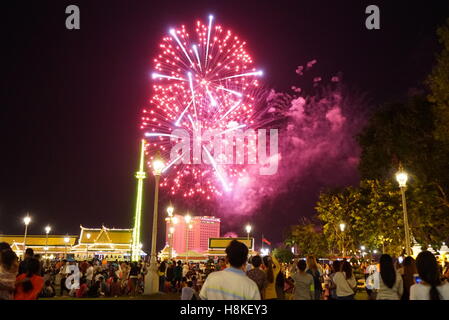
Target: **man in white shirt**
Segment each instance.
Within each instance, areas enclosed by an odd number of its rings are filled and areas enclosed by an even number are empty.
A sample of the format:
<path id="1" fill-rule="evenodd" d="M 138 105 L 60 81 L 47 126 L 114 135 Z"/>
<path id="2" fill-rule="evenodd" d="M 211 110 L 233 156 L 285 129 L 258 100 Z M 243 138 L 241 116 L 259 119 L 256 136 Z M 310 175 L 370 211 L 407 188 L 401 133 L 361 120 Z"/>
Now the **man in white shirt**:
<path id="1" fill-rule="evenodd" d="M 248 249 L 246 245 L 236 240 L 233 240 L 226 249 L 226 259 L 230 266 L 230 267 L 223 270 L 210 273 L 201 289 L 200 298 L 204 300 L 260 300 L 261 298 L 257 284 L 247 276 L 244 270 L 248 257 Z"/>

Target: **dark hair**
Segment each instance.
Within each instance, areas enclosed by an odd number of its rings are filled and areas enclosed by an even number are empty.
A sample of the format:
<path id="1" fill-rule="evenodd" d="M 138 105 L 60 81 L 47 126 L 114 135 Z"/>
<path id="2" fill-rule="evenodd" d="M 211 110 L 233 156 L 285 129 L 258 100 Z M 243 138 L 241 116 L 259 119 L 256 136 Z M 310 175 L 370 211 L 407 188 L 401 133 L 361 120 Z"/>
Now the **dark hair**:
<path id="1" fill-rule="evenodd" d="M 193 282 L 192 281 L 188 281 L 187 284 L 188 287 L 192 287 L 193 286 Z"/>
<path id="2" fill-rule="evenodd" d="M 40 270 L 40 263 L 38 259 L 34 258 L 30 258 L 27 262 L 27 269 L 26 278 L 24 282 L 22 284 L 24 292 L 28 292 L 32 290 L 33 289 L 33 285 L 30 279 L 28 279 L 35 275 L 38 275 Z"/>
<path id="3" fill-rule="evenodd" d="M 229 262 L 232 267 L 239 268 L 243 266 L 246 262 L 248 257 L 248 253 L 249 251 L 247 246 L 241 242 L 240 242 L 236 240 L 232 240 L 228 246 L 225 251 Z"/>
<path id="4" fill-rule="evenodd" d="M 32 257 L 34 256 L 34 252 L 32 248 L 27 248 L 25 251 L 25 255 L 28 256 Z"/>
<path id="5" fill-rule="evenodd" d="M 301 271 L 305 271 L 305 270 L 307 266 L 307 264 L 305 260 L 299 260 L 297 264 L 298 269 Z"/>
<path id="6" fill-rule="evenodd" d="M 159 267 L 159 271 L 161 272 L 165 272 L 166 268 L 166 262 L 164 261 L 162 261 Z"/>
<path id="7" fill-rule="evenodd" d="M 334 273 L 335 272 L 339 272 L 341 268 L 341 262 L 339 260 L 335 260 L 332 265 Z"/>
<path id="8" fill-rule="evenodd" d="M 404 270 L 403 274 L 404 288 L 405 288 L 409 289 L 414 283 L 414 276 L 417 272 L 418 274 L 416 267 L 416 263 L 413 257 L 409 256 L 403 260 L 403 270 Z"/>
<path id="9" fill-rule="evenodd" d="M 382 254 L 380 258 L 380 273 L 382 281 L 384 282 L 387 287 L 392 288 L 393 288 L 394 285 L 396 281 L 396 271 L 394 266 L 392 257 L 390 255 L 386 254 Z"/>
<path id="10" fill-rule="evenodd" d="M 251 258 L 251 264 L 255 267 L 253 268 L 257 268 L 261 266 L 262 262 L 262 258 L 258 255 L 255 256 Z"/>
<path id="11" fill-rule="evenodd" d="M 263 258 L 263 262 L 266 268 L 267 279 L 269 283 L 273 283 L 274 281 L 274 277 L 273 266 L 272 262 L 270 258 L 270 256 L 264 256 Z"/>
<path id="12" fill-rule="evenodd" d="M 419 275 L 423 281 L 431 285 L 430 294 L 430 300 L 440 300 L 440 296 L 437 287 L 441 284 L 441 280 L 437 262 L 435 256 L 431 252 L 427 251 L 423 251 L 417 256 L 416 263 L 417 268 Z"/>
<path id="13" fill-rule="evenodd" d="M 14 262 L 18 260 L 18 258 L 14 251 L 10 249 L 6 249 L 1 252 L 0 257 L 1 263 L 6 266 L 7 269 L 9 270 Z"/>
<path id="14" fill-rule="evenodd" d="M 349 262 L 344 260 L 341 266 L 341 271 L 345 273 L 346 277 L 346 279 L 348 279 L 352 278 L 353 272 L 352 268 Z"/>
<path id="15" fill-rule="evenodd" d="M 10 245 L 8 243 L 4 242 L 0 242 L 0 251 L 7 250 L 11 249 Z"/>

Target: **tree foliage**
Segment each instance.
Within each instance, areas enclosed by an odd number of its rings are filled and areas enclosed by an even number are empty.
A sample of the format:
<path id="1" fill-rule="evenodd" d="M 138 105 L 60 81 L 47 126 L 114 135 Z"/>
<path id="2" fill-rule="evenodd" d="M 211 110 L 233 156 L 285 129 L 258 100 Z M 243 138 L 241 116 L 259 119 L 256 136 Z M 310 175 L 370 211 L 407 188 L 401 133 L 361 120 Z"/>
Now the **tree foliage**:
<path id="1" fill-rule="evenodd" d="M 329 242 L 340 245 L 341 239 L 339 224 L 344 221 L 347 226 L 345 233 L 345 242 L 349 243 L 346 247 L 355 251 L 362 245 L 370 249 L 378 249 L 393 254 L 400 254 L 404 243 L 404 221 L 400 190 L 393 181 L 363 180 L 358 188 L 349 187 L 337 192 L 333 191 L 321 194 L 316 208 L 319 218 L 324 224 L 324 233 Z M 406 192 L 409 225 L 412 235 L 420 245 L 431 245 L 438 248 L 449 233 L 449 221 L 446 208 L 435 202 L 436 192 L 432 186 L 423 186 L 418 184 L 409 186 Z"/>
<path id="2" fill-rule="evenodd" d="M 327 256 L 328 252 L 328 247 L 326 239 L 322 231 L 318 226 L 311 222 L 307 221 L 302 221 L 300 224 L 291 226 L 287 233 L 285 244 L 292 247 L 295 247 L 299 255 L 303 256 L 312 255 L 319 257 Z"/>
<path id="3" fill-rule="evenodd" d="M 279 261 L 283 263 L 290 263 L 294 257 L 294 256 L 290 249 L 281 247 L 273 250 L 273 254 L 278 260 Z"/>
<path id="4" fill-rule="evenodd" d="M 437 117 L 435 133 L 435 137 L 439 140 L 449 144 L 449 19 L 447 19 L 446 24 L 441 27 L 437 31 L 439 41 L 442 46 L 442 50 L 438 56 L 436 64 L 428 78 L 427 83 L 431 91 L 428 97 L 430 102 L 434 104 L 434 111 Z"/>

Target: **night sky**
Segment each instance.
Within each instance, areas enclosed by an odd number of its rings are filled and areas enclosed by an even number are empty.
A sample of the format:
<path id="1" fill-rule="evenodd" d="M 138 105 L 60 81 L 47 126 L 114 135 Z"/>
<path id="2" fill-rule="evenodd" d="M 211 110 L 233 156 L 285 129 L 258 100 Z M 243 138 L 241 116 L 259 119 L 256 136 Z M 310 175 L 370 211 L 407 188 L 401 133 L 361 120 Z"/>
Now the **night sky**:
<path id="1" fill-rule="evenodd" d="M 403 98 L 413 88 L 419 87 L 434 62 L 434 55 L 438 48 L 435 31 L 449 15 L 449 3 L 445 1 L 302 1 L 98 1 L 55 1 L 19 1 L 2 3 L 0 23 L 1 41 L 1 71 L 2 77 L 0 119 L 1 140 L 0 175 L 0 233 L 19 234 L 23 232 L 22 218 L 28 210 L 33 219 L 29 233 L 41 234 L 46 224 L 50 224 L 56 234 L 79 234 L 79 226 L 131 228 L 134 208 L 139 141 L 142 132 L 138 129 L 141 109 L 146 106 L 151 93 L 152 58 L 161 39 L 170 26 L 190 25 L 197 19 L 205 19 L 212 12 L 219 23 L 232 29 L 248 42 L 248 47 L 257 65 L 265 71 L 264 84 L 277 90 L 286 91 L 296 82 L 295 67 L 317 58 L 315 73 L 329 75 L 343 72 L 345 84 L 367 94 L 373 107 L 386 101 Z M 297 222 L 301 215 L 311 216 L 320 186 L 312 181 L 301 187 L 315 191 L 299 201 L 294 189 L 277 200 L 286 206 L 267 207 L 251 219 L 257 231 L 254 235 L 260 239 L 261 233 L 274 242 L 279 242 L 287 225 Z M 153 185 L 148 178 L 145 187 L 144 222 L 145 247 L 149 245 L 152 208 Z M 370 31 L 365 28 L 365 7 L 370 4 L 379 5 L 381 12 L 381 30 Z M 66 30 L 65 25 L 65 7 L 71 4 L 79 5 L 81 13 L 81 30 Z M 293 213 L 288 220 L 273 223 L 276 210 L 288 210 Z M 347 185 L 358 181 L 355 176 L 347 178 Z M 223 226 L 223 231 L 244 232 Z M 167 199 L 162 199 L 160 205 L 165 210 Z"/>

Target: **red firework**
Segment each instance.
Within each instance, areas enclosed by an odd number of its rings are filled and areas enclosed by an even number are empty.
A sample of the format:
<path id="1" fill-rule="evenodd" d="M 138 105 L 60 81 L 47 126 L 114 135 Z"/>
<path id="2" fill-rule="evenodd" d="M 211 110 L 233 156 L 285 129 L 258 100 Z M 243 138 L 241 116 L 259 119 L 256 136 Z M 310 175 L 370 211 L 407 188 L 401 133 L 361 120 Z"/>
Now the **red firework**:
<path id="1" fill-rule="evenodd" d="M 188 31 L 184 25 L 177 29 L 171 29 L 159 45 L 159 53 L 154 59 L 153 92 L 148 109 L 143 110 L 141 129 L 144 130 L 147 141 L 148 166 L 157 151 L 161 154 L 166 163 L 160 186 L 168 188 L 172 194 L 180 193 L 185 197 L 203 195 L 210 200 L 213 194 L 220 195 L 225 191 L 230 191 L 236 178 L 242 177 L 246 173 L 244 165 L 220 165 L 215 159 L 221 155 L 212 155 L 209 148 L 203 146 L 202 154 L 208 158 L 208 163 L 193 164 L 198 159 L 189 154 L 178 154 L 170 159 L 170 152 L 178 137 L 172 135 L 174 129 L 184 129 L 192 136 L 199 131 L 213 130 L 223 134 L 230 131 L 251 127 L 253 123 L 255 97 L 252 95 L 259 86 L 257 77 L 263 74 L 254 68 L 252 58 L 245 49 L 246 43 L 231 31 L 217 25 L 213 26 L 213 16 L 209 16 L 209 21 L 207 25 L 197 21 L 192 32 Z"/>

